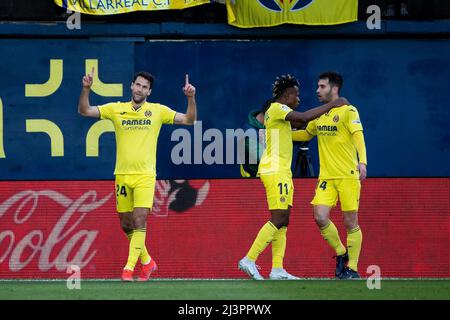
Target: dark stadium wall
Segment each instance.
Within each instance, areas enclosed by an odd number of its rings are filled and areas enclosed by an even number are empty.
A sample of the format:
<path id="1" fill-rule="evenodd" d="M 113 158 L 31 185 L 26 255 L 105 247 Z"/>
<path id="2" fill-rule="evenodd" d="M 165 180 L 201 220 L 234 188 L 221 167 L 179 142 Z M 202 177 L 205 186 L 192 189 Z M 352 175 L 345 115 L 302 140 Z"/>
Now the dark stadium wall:
<path id="1" fill-rule="evenodd" d="M 129 99 L 129 87 L 134 70 L 148 70 L 156 76 L 156 83 L 150 100 L 168 105 L 181 112 L 185 112 L 186 100 L 181 90 L 185 73 L 189 73 L 191 81 L 197 88 L 198 118 L 204 131 L 213 128 L 221 130 L 241 128 L 250 110 L 259 108 L 271 93 L 271 85 L 276 75 L 290 73 L 298 77 L 301 83 L 301 111 L 319 104 L 315 96 L 317 74 L 327 70 L 337 70 L 343 74 L 345 81 L 342 93 L 358 108 L 365 131 L 370 176 L 386 177 L 431 176 L 450 176 L 450 137 L 448 127 L 450 120 L 450 109 L 445 97 L 450 70 L 450 48 L 448 40 L 385 39 L 355 40 L 255 40 L 241 41 L 225 40 L 149 41 L 143 42 L 76 39 L 0 39 L 0 180 L 74 180 L 112 179 L 115 155 L 114 136 L 105 124 L 93 125 L 97 122 L 77 115 L 77 102 L 81 86 L 81 78 L 91 64 L 96 65 L 102 85 L 91 96 L 91 105 Z M 160 179 L 217 178 L 239 177 L 238 165 L 226 164 L 207 165 L 201 157 L 202 164 L 186 165 L 172 164 L 171 153 L 178 141 L 170 141 L 175 127 L 165 125 L 159 138 L 157 172 Z M 318 168 L 316 141 L 312 141 L 310 147 L 316 172 Z M 191 127 L 186 129 L 205 147 L 210 144 Z"/>

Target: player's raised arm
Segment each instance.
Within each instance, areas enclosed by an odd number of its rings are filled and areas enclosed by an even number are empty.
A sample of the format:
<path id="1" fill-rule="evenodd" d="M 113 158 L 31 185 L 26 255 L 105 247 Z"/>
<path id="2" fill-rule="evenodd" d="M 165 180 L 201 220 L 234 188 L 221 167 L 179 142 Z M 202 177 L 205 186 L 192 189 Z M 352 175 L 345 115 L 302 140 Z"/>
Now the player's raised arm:
<path id="1" fill-rule="evenodd" d="M 93 83 L 94 69 L 95 68 L 92 68 L 91 73 L 83 77 L 82 82 L 83 87 L 79 98 L 78 109 L 78 113 L 84 116 L 96 118 L 97 118 L 101 117 L 99 111 L 97 107 L 91 107 L 89 101 L 89 95 L 90 89 Z"/>
<path id="2" fill-rule="evenodd" d="M 196 89 L 193 85 L 189 83 L 189 77 L 187 73 L 185 76 L 185 84 L 183 88 L 183 93 L 186 95 L 188 104 L 187 106 L 187 110 L 185 114 L 181 113 L 176 113 L 174 121 L 175 124 L 188 125 L 193 125 L 197 118 L 197 111 L 195 97 Z"/>
<path id="3" fill-rule="evenodd" d="M 348 100 L 342 97 L 329 102 L 324 105 L 302 112 L 292 111 L 286 116 L 285 120 L 292 122 L 304 124 L 310 121 L 319 117 L 329 111 L 334 107 L 338 107 L 349 104 Z"/>

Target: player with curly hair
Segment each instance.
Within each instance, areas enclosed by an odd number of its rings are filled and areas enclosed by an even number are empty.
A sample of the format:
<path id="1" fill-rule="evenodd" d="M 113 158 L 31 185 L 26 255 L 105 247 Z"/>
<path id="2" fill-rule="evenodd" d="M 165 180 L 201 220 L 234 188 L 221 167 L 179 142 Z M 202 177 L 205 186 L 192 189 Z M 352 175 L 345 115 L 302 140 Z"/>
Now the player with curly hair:
<path id="1" fill-rule="evenodd" d="M 293 280 L 298 278 L 288 273 L 283 267 L 283 262 L 286 246 L 286 237 L 291 208 L 293 203 L 293 187 L 291 166 L 293 145 L 291 123 L 296 126 L 303 125 L 329 111 L 334 107 L 349 104 L 345 98 L 339 98 L 324 105 L 304 112 L 294 111 L 300 103 L 299 94 L 299 84 L 296 78 L 290 75 L 283 75 L 276 78 L 272 92 L 272 103 L 265 114 L 264 121 L 266 129 L 266 147 L 260 162 L 258 172 L 266 190 L 267 200 L 271 218 L 260 230 L 250 249 L 245 257 L 239 261 L 238 268 L 248 274 L 252 279 L 259 280 L 264 279 L 259 272 L 255 263 L 258 257 L 271 242 L 272 246 L 272 269 L 268 278 L 274 280 Z"/>

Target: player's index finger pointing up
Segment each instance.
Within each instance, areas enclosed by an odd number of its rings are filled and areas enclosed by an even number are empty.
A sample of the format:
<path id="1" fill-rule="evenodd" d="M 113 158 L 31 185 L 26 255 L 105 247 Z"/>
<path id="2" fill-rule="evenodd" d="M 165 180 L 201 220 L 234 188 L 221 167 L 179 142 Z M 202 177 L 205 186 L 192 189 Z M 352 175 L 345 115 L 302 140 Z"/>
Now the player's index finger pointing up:
<path id="1" fill-rule="evenodd" d="M 185 84 L 186 86 L 189 85 L 189 76 L 187 73 L 185 76 Z"/>

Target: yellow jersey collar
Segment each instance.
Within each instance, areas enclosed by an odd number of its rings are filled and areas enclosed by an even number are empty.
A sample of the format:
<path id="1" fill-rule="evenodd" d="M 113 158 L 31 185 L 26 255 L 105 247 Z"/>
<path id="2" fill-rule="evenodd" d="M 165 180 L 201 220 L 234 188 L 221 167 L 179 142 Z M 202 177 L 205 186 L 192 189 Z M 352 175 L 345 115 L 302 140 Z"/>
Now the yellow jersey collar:
<path id="1" fill-rule="evenodd" d="M 147 101 L 145 102 L 136 109 L 134 106 L 134 104 L 132 100 L 129 103 L 132 110 L 133 111 L 138 112 L 142 110 L 144 108 L 141 108 L 147 104 Z"/>

